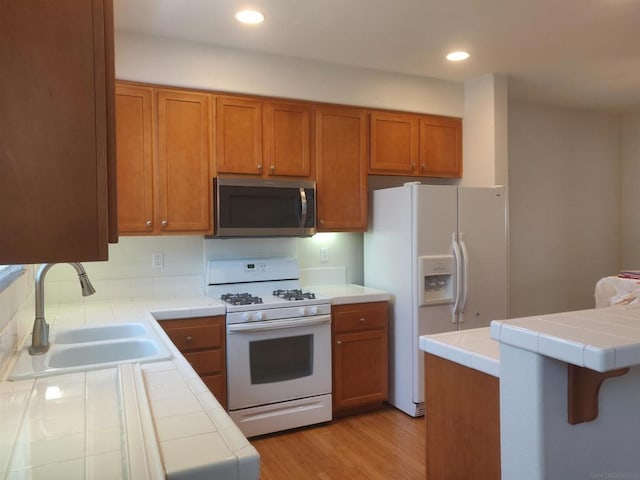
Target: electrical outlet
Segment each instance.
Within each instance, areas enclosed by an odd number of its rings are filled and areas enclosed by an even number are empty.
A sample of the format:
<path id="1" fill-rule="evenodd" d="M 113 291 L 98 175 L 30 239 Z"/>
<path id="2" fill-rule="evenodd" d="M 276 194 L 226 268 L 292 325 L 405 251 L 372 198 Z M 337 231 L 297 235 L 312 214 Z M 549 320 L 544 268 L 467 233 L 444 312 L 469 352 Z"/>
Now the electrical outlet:
<path id="1" fill-rule="evenodd" d="M 163 253 L 161 252 L 153 252 L 152 255 L 152 268 L 155 269 L 162 269 L 164 266 L 164 262 Z"/>
<path id="2" fill-rule="evenodd" d="M 321 263 L 328 263 L 329 261 L 329 247 L 321 247 L 320 250 L 320 259 Z"/>

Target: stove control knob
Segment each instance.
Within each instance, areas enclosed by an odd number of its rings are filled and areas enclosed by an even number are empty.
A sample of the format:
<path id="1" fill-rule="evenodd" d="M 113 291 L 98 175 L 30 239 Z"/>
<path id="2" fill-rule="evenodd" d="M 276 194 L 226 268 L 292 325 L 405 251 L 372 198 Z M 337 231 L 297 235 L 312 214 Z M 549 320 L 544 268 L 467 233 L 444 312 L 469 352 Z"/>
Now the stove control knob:
<path id="1" fill-rule="evenodd" d="M 251 317 L 250 313 L 246 312 L 244 313 L 243 313 L 241 318 L 242 318 L 243 321 L 248 322 L 246 321 L 251 321 Z"/>
<path id="2" fill-rule="evenodd" d="M 263 317 L 263 312 L 259 312 L 261 311 L 257 312 L 256 311 L 256 316 L 255 314 L 256 320 L 260 321 L 263 320 L 264 316 Z"/>
<path id="3" fill-rule="evenodd" d="M 299 309 L 299 313 L 302 317 L 303 316 L 306 314 L 306 311 L 304 307 L 300 307 Z"/>
<path id="4" fill-rule="evenodd" d="M 311 314 L 313 315 L 317 315 L 318 311 L 318 308 L 316 306 L 312 306 L 310 309 Z"/>

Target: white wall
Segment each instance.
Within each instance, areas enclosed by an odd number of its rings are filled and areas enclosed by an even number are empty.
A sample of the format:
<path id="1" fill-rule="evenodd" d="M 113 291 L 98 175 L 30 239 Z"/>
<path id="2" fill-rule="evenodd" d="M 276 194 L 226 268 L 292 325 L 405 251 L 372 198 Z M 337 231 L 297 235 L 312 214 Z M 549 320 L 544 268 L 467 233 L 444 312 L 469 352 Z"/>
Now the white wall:
<path id="1" fill-rule="evenodd" d="M 629 269 L 640 270 L 640 186 L 638 182 L 640 178 L 640 114 L 622 117 L 622 124 L 622 233 L 622 252 L 621 269 Z"/>
<path id="2" fill-rule="evenodd" d="M 210 46 L 193 42 L 177 41 L 120 31 L 116 31 L 116 77 L 120 79 L 211 90 L 300 99 L 361 106 L 402 110 L 462 117 L 464 112 L 464 88 L 462 84 L 440 80 L 273 55 Z"/>
<path id="3" fill-rule="evenodd" d="M 463 144 L 464 172 L 461 185 L 470 186 L 508 185 L 508 153 L 507 149 L 508 129 L 507 119 L 508 115 L 508 88 L 506 76 L 491 73 L 465 82 L 465 109 L 463 123 Z"/>
<path id="4" fill-rule="evenodd" d="M 510 317 L 588 308 L 594 305 L 593 292 L 596 281 L 603 276 L 616 273 L 620 262 L 620 181 L 621 175 L 620 122 L 617 117 L 534 105 L 510 100 L 509 105 L 509 124 L 510 258 Z"/>

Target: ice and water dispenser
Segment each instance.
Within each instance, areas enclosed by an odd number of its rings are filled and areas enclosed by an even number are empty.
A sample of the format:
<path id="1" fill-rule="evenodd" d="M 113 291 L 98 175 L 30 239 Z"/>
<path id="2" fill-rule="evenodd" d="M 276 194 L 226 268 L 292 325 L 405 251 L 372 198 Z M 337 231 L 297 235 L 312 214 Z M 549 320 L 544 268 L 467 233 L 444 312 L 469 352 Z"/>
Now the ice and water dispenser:
<path id="1" fill-rule="evenodd" d="M 439 255 L 435 256 L 418 256 L 419 306 L 453 303 L 454 299 L 454 281 L 455 263 L 453 255 Z"/>

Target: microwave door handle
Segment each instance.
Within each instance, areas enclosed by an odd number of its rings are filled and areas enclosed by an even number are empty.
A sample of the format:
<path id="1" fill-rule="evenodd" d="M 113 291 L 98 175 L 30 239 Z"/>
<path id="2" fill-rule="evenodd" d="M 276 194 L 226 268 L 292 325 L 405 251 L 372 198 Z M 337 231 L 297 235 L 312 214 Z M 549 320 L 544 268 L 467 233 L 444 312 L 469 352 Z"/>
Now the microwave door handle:
<path id="1" fill-rule="evenodd" d="M 301 209 L 300 226 L 304 228 L 306 221 L 308 208 L 307 207 L 307 202 L 305 189 L 301 187 L 299 190 L 300 194 L 301 205 Z"/>

